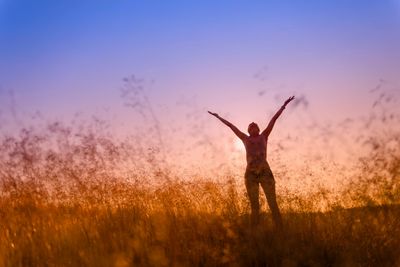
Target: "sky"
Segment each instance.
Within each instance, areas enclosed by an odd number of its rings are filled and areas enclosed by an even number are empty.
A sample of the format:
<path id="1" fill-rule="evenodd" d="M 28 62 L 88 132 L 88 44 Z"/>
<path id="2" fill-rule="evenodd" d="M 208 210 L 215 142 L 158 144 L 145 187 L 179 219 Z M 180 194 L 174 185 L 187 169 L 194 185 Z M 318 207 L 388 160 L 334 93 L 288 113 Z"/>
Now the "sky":
<path id="1" fill-rule="evenodd" d="M 118 117 L 120 121 L 132 120 L 132 110 L 125 109 L 120 94 L 123 78 L 132 75 L 145 80 L 146 92 L 160 120 L 167 125 L 182 112 L 182 106 L 205 113 L 209 109 L 234 120 L 243 131 L 251 120 L 266 124 L 268 118 L 288 96 L 294 94 L 306 104 L 307 114 L 320 120 L 343 119 L 351 115 L 361 115 L 369 111 L 373 100 L 369 91 L 383 82 L 394 91 L 400 83 L 400 0 L 364 0 L 298 1 L 292 0 L 260 1 L 214 0 L 194 1 L 173 0 L 169 1 L 53 0 L 0 0 L 0 103 L 4 108 L 10 101 L 7 92 L 13 92 L 19 114 L 28 114 L 38 110 L 50 117 L 65 118 L 78 111 L 89 113 L 114 114 L 110 118 Z M 283 127 L 300 120 L 302 115 L 293 115 Z M 210 128 L 216 128 L 218 123 L 214 121 Z M 178 120 L 186 124 L 184 117 Z"/>

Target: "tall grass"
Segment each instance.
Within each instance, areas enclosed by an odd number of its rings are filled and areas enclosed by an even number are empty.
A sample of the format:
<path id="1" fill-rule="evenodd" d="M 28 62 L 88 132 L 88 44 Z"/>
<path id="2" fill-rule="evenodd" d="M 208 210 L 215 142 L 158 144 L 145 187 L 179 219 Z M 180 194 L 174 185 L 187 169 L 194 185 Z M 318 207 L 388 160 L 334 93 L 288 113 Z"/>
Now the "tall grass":
<path id="1" fill-rule="evenodd" d="M 396 127 L 382 135 L 371 132 L 360 140 L 370 149 L 368 155 L 359 159 L 360 168 L 348 183 L 344 184 L 337 190 L 330 190 L 322 186 L 306 192 L 284 189 L 279 191 L 278 200 L 283 212 L 284 232 L 275 232 L 268 212 L 263 212 L 259 227 L 251 227 L 249 223 L 249 205 L 242 184 L 229 174 L 222 175 L 218 181 L 195 176 L 183 179 L 170 170 L 164 158 L 158 160 L 153 149 L 148 150 L 141 140 L 134 137 L 118 142 L 104 130 L 99 122 L 95 120 L 94 124 L 72 125 L 56 122 L 22 128 L 17 134 L 2 134 L 0 141 L 0 266 L 400 266 L 400 210 L 399 203 L 400 153 L 399 149 L 400 137 Z M 383 115 L 394 124 L 399 120 L 383 112 L 373 118 L 380 122 Z M 164 144 L 157 126 L 153 132 L 157 137 L 155 146 Z M 146 100 L 143 112 L 147 112 L 150 101 Z M 158 123 L 155 114 L 151 111 L 153 122 Z M 262 209 L 267 211 L 265 200 L 262 200 Z M 131 105 L 138 107 L 132 99 Z"/>
<path id="2" fill-rule="evenodd" d="M 399 264 L 400 237 L 400 208 L 396 206 L 372 206 L 350 209 L 337 208 L 328 212 L 312 212 L 299 210 L 295 212 L 284 212 L 285 232 L 281 234 L 274 232 L 270 216 L 264 213 L 262 223 L 255 229 L 250 227 L 249 223 L 247 202 L 243 195 L 238 194 L 235 184 L 219 185 L 212 182 L 197 182 L 190 184 L 170 182 L 159 188 L 145 188 L 139 185 L 122 183 L 114 184 L 102 183 L 88 186 L 91 190 L 76 191 L 74 197 L 67 200 L 51 199 L 38 193 L 33 184 L 1 198 L 0 261 L 1 266 L 219 266 L 223 265 L 230 266 L 394 266 Z"/>

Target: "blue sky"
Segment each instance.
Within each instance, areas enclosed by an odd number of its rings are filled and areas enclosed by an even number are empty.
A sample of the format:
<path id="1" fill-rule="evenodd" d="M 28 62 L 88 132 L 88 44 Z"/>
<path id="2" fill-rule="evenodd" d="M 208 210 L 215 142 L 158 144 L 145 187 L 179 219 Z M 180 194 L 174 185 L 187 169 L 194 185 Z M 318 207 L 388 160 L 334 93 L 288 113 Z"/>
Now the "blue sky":
<path id="1" fill-rule="evenodd" d="M 94 111 L 105 106 L 118 109 L 121 104 L 118 91 L 123 77 L 132 74 L 155 81 L 151 92 L 154 102 L 172 104 L 182 96 L 195 96 L 203 107 L 229 112 L 243 120 L 235 110 L 239 106 L 253 114 L 263 109 L 263 103 L 267 103 L 272 111 L 276 95 L 306 94 L 317 110 L 326 106 L 326 113 L 339 103 L 344 105 L 344 110 L 357 109 L 353 102 L 345 102 L 373 87 L 382 78 L 398 84 L 397 73 L 400 68 L 400 0 L 374 1 L 370 0 L 338 1 L 125 1 L 45 1 L 1 0 L 0 5 L 0 90 L 13 90 L 22 109 L 64 114 L 80 110 Z M 266 91 L 264 98 L 259 100 L 259 91 Z M 359 111 L 366 107 L 360 100 Z M 263 77 L 253 77 L 257 72 Z"/>

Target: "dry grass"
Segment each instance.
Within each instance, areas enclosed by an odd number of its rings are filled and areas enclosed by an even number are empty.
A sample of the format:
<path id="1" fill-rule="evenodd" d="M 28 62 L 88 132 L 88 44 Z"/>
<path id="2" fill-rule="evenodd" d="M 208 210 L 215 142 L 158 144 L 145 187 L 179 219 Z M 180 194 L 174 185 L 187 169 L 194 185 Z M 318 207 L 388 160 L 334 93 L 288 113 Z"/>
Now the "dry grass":
<path id="1" fill-rule="evenodd" d="M 41 128 L 24 128 L 17 134 L 0 136 L 0 266 L 400 266 L 400 182 L 400 153 L 398 149 L 400 142 L 398 131 L 382 137 L 365 137 L 372 149 L 369 158 L 360 158 L 360 170 L 353 179 L 338 192 L 331 192 L 325 188 L 304 194 L 287 191 L 278 191 L 278 201 L 283 211 L 284 233 L 275 233 L 269 213 L 263 213 L 261 225 L 256 230 L 249 227 L 249 206 L 241 184 L 237 183 L 232 177 L 221 177 L 222 184 L 200 178 L 186 179 L 189 183 L 171 174 L 164 161 L 156 162 L 155 151 L 147 151 L 148 140 L 131 139 L 125 142 L 117 142 L 95 127 L 71 127 L 58 123 L 50 123 Z M 150 140 L 161 143 L 162 139 L 150 136 Z"/>
<path id="2" fill-rule="evenodd" d="M 333 193 L 322 189 L 312 194 L 300 195 L 288 192 L 281 192 L 278 200 L 283 210 L 285 229 L 283 234 L 274 232 L 269 214 L 264 213 L 262 222 L 257 230 L 249 227 L 249 207 L 242 186 L 226 176 L 223 184 L 198 178 L 183 182 L 163 172 L 161 167 L 155 167 L 150 173 L 142 174 L 140 168 L 124 177 L 124 172 L 117 173 L 112 166 L 125 156 L 124 147 L 93 135 L 81 135 L 80 141 L 63 146 L 63 150 L 56 151 L 48 144 L 40 143 L 48 138 L 25 131 L 19 138 L 5 138 L 2 143 L 0 213 L 0 266 L 395 266 L 400 264 L 400 209 L 398 204 L 398 157 L 387 159 L 385 166 L 392 168 L 390 184 L 384 176 L 378 177 L 376 164 L 365 166 L 364 171 L 372 176 L 360 175 L 363 179 L 355 181 L 342 191 L 340 199 L 335 198 Z M 326 212 L 317 212 L 318 204 L 324 202 Z M 145 175 L 156 175 L 160 182 L 155 183 Z M 359 208 L 344 208 L 355 205 L 365 205 Z M 67 139 L 59 138 L 63 143 Z"/>
<path id="3" fill-rule="evenodd" d="M 400 206 L 367 207 L 350 209 L 338 209 L 326 213 L 308 212 L 284 213 L 285 233 L 281 234 L 274 232 L 269 214 L 265 214 L 259 228 L 251 230 L 248 221 L 248 209 L 244 197 L 237 194 L 234 184 L 223 187 L 210 182 L 201 184 L 191 185 L 172 182 L 157 190 L 146 189 L 127 184 L 114 185 L 115 198 L 120 199 L 118 203 L 96 200 L 88 193 L 68 202 L 56 203 L 49 199 L 34 196 L 27 192 L 17 196 L 1 197 L 0 265 L 5 266 L 395 266 L 400 264 L 400 220 Z"/>

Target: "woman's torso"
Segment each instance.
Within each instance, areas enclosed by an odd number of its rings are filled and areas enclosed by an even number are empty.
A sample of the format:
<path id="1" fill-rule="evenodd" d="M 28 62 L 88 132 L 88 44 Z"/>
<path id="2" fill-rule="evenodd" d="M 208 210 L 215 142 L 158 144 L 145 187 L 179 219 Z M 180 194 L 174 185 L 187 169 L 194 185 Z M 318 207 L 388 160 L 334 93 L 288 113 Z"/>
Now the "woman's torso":
<path id="1" fill-rule="evenodd" d="M 245 146 L 246 152 L 247 168 L 258 168 L 265 165 L 267 163 L 266 159 L 267 147 L 267 138 L 263 135 L 260 135 L 256 136 L 250 136 L 244 139 L 243 142 Z"/>

